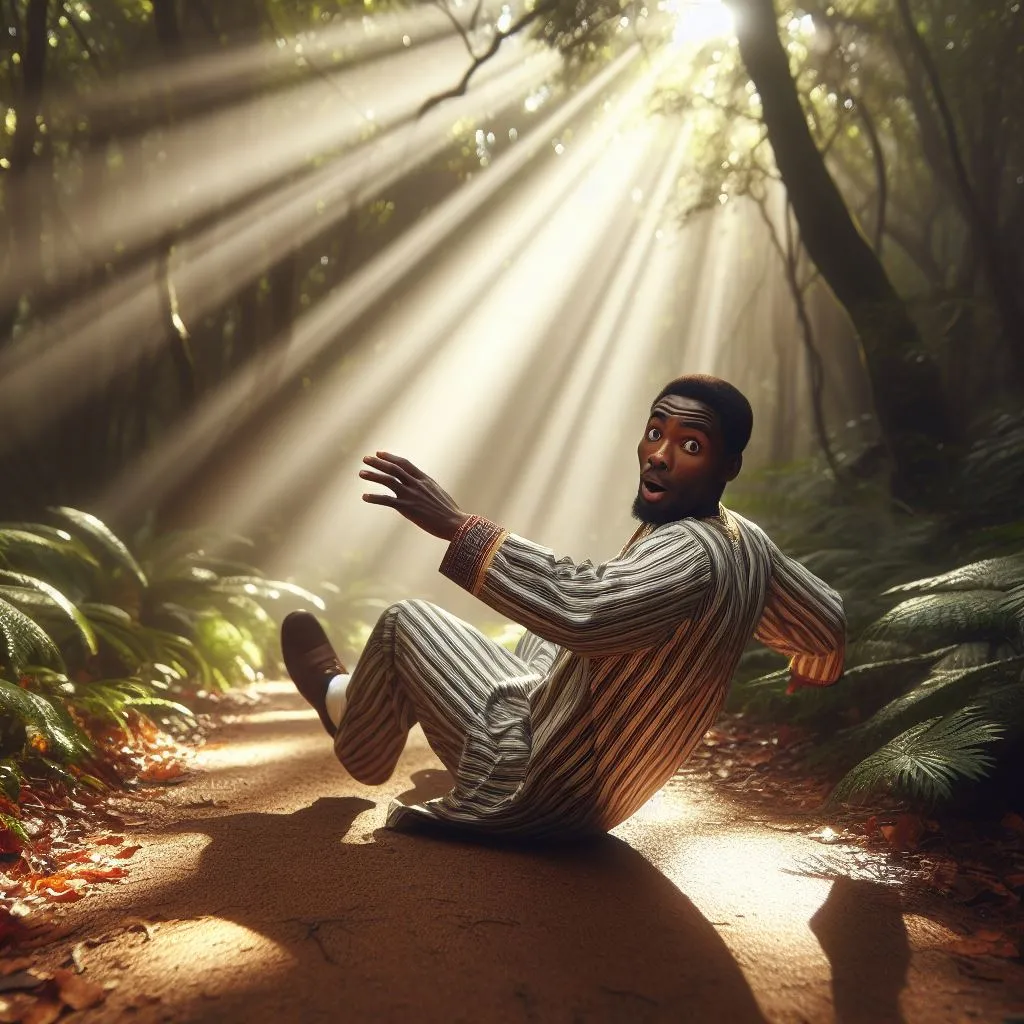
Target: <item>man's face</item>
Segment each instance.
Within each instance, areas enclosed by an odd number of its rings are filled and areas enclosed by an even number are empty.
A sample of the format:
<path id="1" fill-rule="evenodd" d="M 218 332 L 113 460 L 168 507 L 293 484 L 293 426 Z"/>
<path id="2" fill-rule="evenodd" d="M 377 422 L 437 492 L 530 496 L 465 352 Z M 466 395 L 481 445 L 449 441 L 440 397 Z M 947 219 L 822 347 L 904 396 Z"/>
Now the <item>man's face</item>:
<path id="1" fill-rule="evenodd" d="M 710 407 L 695 399 L 669 395 L 658 400 L 653 407 L 638 449 L 641 477 L 633 509 L 635 517 L 646 523 L 658 524 L 671 522 L 690 515 L 714 515 L 723 486 L 737 475 L 741 462 L 740 457 L 727 455 L 718 415 Z"/>

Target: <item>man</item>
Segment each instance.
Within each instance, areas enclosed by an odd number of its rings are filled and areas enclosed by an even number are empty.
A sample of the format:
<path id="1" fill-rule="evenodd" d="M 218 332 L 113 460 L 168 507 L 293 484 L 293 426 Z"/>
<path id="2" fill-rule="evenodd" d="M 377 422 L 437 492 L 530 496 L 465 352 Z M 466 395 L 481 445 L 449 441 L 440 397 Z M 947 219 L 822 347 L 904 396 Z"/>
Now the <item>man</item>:
<path id="1" fill-rule="evenodd" d="M 357 781 L 377 785 L 390 778 L 412 725 L 419 721 L 430 745 L 456 781 L 448 794 L 420 805 L 391 804 L 387 820 L 392 827 L 431 821 L 490 834 L 565 837 L 608 831 L 636 811 L 675 773 L 717 717 L 738 659 L 751 637 L 790 657 L 791 687 L 833 684 L 842 672 L 846 622 L 840 597 L 799 564 L 785 556 L 758 527 L 720 505 L 723 488 L 738 474 L 752 427 L 751 406 L 737 388 L 716 378 L 692 374 L 669 383 L 654 401 L 639 447 L 640 479 L 632 512 L 641 524 L 618 557 L 596 567 L 588 561 L 576 564 L 479 516 L 466 515 L 437 483 L 406 460 L 384 452 L 365 458 L 361 478 L 385 486 L 391 493 L 363 494 L 365 501 L 394 508 L 418 527 L 450 543 L 439 569 L 496 611 L 528 628 L 512 654 L 464 622 L 423 601 L 402 601 L 380 617 L 353 672 L 348 676 L 313 615 L 293 612 L 282 626 L 282 649 L 290 675 L 334 739 L 335 754 Z M 575 439 L 574 455 L 586 457 L 585 440 Z"/>

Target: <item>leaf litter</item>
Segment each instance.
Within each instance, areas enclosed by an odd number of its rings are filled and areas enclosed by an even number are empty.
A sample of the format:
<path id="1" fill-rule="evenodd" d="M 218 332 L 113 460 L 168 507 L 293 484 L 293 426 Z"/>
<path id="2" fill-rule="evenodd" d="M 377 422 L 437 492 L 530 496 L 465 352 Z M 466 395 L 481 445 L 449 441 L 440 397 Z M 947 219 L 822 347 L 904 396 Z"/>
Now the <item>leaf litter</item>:
<path id="1" fill-rule="evenodd" d="M 1003 978 L 978 966 L 978 961 L 1021 961 L 1024 950 L 1024 917 L 1020 906 L 1024 891 L 1024 815 L 1009 809 L 998 822 L 916 813 L 894 800 L 879 800 L 870 808 L 824 806 L 832 785 L 828 778 L 809 772 L 802 760 L 812 738 L 797 726 L 774 726 L 748 721 L 743 714 L 723 715 L 676 778 L 695 775 L 711 780 L 717 786 L 770 810 L 772 818 L 790 819 L 787 824 L 770 826 L 801 834 L 830 849 L 821 856 L 804 858 L 796 872 L 834 880 L 841 877 L 866 879 L 899 888 L 906 901 L 919 897 L 938 906 L 938 914 L 956 935 L 941 948 L 955 956 L 963 971 L 989 981 Z"/>

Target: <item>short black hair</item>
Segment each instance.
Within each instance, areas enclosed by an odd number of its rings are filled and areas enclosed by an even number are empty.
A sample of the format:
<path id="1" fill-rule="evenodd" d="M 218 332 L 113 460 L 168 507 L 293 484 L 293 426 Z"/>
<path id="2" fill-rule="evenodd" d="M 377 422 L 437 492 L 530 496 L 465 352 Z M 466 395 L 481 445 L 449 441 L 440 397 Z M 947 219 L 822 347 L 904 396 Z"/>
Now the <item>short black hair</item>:
<path id="1" fill-rule="evenodd" d="M 675 395 L 700 401 L 715 411 L 718 415 L 728 455 L 740 455 L 749 441 L 753 424 L 753 414 L 749 401 L 735 386 L 717 377 L 701 374 L 689 374 L 677 378 L 667 384 L 652 403 L 652 408 L 662 398 L 668 395 Z"/>

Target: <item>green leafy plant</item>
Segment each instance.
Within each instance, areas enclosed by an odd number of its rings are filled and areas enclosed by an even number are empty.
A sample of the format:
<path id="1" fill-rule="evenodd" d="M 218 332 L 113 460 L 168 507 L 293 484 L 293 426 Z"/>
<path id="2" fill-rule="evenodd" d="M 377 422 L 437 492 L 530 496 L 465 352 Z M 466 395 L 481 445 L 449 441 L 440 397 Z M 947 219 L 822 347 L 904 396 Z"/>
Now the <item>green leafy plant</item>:
<path id="1" fill-rule="evenodd" d="M 270 610 L 304 605 L 323 610 L 321 597 L 288 581 L 267 579 L 252 564 L 209 553 L 213 537 L 195 532 L 164 535 L 137 554 L 95 515 L 60 506 L 51 510 L 59 525 L 23 522 L 0 524 L 0 748 L 0 788 L 8 801 L 16 801 L 24 778 L 39 770 L 71 783 L 104 784 L 86 769 L 98 754 L 91 723 L 106 723 L 129 732 L 136 715 L 190 719 L 189 695 L 256 679 L 265 666 L 276 667 L 277 620 Z"/>

